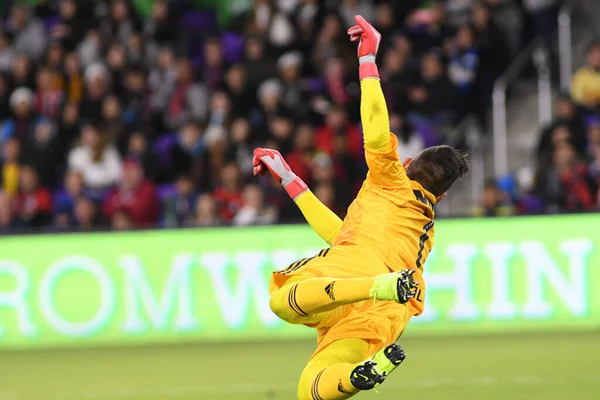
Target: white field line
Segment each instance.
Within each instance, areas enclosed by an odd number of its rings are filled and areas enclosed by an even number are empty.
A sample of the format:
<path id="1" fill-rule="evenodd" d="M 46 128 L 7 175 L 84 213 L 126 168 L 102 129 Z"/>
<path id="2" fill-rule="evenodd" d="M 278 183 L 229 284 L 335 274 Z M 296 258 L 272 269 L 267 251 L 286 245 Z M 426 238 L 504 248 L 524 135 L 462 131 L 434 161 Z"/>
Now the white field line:
<path id="1" fill-rule="evenodd" d="M 133 388 L 122 388 L 91 390 L 80 392 L 65 391 L 46 394 L 48 399 L 63 400 L 75 400 L 126 399 L 132 397 L 163 396 L 173 398 L 198 395 L 213 396 L 222 395 L 263 393 L 268 396 L 268 392 L 295 392 L 297 382 L 281 382 L 274 384 L 259 383 L 253 384 L 237 384 L 222 387 L 206 385 L 184 386 L 175 386 L 153 389 Z M 532 385 L 561 382 L 569 385 L 571 381 L 557 375 L 524 375 L 499 378 L 492 376 L 482 376 L 463 379 L 428 378 L 406 381 L 393 380 L 383 385 L 387 388 L 423 388 L 487 386 L 497 384 Z M 0 400 L 28 400 L 23 396 L 14 392 L 0 392 Z M 584 381 L 600 381 L 600 376 L 585 376 L 579 378 Z"/>

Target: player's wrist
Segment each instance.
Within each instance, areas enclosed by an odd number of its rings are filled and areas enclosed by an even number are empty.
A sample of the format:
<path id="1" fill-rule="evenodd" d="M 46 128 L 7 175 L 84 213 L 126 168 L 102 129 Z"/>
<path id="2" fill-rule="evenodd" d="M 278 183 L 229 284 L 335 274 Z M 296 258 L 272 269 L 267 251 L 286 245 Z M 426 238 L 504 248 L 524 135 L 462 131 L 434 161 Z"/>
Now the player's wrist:
<path id="1" fill-rule="evenodd" d="M 372 62 L 361 63 L 359 66 L 359 77 L 361 81 L 367 78 L 371 78 L 380 79 L 378 68 L 374 61 Z"/>
<path id="2" fill-rule="evenodd" d="M 365 55 L 359 56 L 359 65 L 368 64 L 374 64 L 376 61 L 376 55 L 372 53 L 370 53 Z"/>
<path id="3" fill-rule="evenodd" d="M 308 191 L 308 187 L 303 180 L 296 176 L 293 180 L 283 185 L 284 188 L 288 194 L 290 198 L 295 202 L 299 196 L 307 191 Z"/>

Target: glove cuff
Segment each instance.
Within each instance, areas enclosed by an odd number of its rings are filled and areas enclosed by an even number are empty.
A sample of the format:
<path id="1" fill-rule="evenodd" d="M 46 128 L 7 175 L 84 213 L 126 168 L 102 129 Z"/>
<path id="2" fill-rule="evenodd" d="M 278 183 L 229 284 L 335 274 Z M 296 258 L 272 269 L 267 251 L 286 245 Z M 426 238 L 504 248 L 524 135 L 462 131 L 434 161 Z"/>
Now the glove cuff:
<path id="1" fill-rule="evenodd" d="M 377 65 L 376 65 L 374 61 L 373 62 L 367 63 L 361 63 L 359 67 L 359 75 L 361 82 L 363 79 L 370 78 L 375 78 L 379 80 L 380 78 Z"/>
<path id="2" fill-rule="evenodd" d="M 303 180 L 298 177 L 284 186 L 284 188 L 292 200 L 296 200 L 300 195 L 308 190 L 308 187 Z"/>

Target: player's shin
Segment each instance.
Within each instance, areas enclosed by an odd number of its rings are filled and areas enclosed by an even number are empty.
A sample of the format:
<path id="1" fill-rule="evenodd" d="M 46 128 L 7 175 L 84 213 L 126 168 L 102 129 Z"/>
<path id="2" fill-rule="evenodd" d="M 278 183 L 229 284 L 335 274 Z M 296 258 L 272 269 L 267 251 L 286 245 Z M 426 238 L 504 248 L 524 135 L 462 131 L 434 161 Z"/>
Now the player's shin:
<path id="1" fill-rule="evenodd" d="M 340 363 L 326 368 L 320 371 L 315 375 L 310 373 L 312 371 L 305 371 L 309 374 L 303 374 L 299 384 L 298 393 L 299 400 L 337 400 L 348 399 L 361 390 L 353 386 L 350 380 L 351 373 L 356 368 L 356 364 L 344 363 Z"/>

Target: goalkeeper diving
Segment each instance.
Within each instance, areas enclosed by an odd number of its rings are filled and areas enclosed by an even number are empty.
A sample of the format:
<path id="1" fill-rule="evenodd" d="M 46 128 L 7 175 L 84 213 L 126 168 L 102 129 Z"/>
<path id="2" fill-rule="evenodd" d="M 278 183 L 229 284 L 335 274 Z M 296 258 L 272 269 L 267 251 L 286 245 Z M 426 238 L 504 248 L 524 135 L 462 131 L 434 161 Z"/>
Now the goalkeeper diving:
<path id="1" fill-rule="evenodd" d="M 420 315 L 423 311 L 426 288 L 421 272 L 433 245 L 434 227 L 434 205 L 442 199 L 455 181 L 465 175 L 469 168 L 465 156 L 450 146 L 429 147 L 402 164 L 397 153 L 397 138 L 390 130 L 387 107 L 380 84 L 376 58 L 381 36 L 362 16 L 355 16 L 357 25 L 349 29 L 350 41 L 358 41 L 359 72 L 362 92 L 360 111 L 364 133 L 365 156 L 369 171 L 360 191 L 350 206 L 343 221 L 318 200 L 303 181 L 293 173 L 278 151 L 259 148 L 254 151 L 254 174 L 262 176 L 268 172 L 279 180 L 300 209 L 311 226 L 331 247 L 322 250 L 313 257 L 299 260 L 272 275 L 270 286 L 270 307 L 277 316 L 289 323 L 306 325 L 318 331 L 318 346 L 301 375 L 297 393 L 300 400 L 323 400 L 346 399 L 363 390 L 370 390 L 383 383 L 386 378 L 406 358 L 403 350 L 395 341 L 401 336 L 411 317 Z"/>

